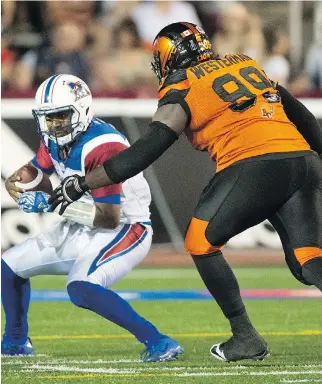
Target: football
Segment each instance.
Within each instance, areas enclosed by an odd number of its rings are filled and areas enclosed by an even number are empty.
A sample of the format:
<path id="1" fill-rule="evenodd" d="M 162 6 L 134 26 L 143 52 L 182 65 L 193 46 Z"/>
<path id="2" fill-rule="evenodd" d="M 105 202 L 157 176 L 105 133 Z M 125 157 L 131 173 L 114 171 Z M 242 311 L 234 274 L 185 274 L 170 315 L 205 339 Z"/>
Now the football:
<path id="1" fill-rule="evenodd" d="M 17 175 L 21 178 L 20 182 L 15 182 L 16 186 L 25 190 L 26 191 L 42 191 L 51 194 L 53 190 L 52 184 L 48 175 L 43 173 L 41 170 L 30 165 L 26 165 L 17 170 Z"/>

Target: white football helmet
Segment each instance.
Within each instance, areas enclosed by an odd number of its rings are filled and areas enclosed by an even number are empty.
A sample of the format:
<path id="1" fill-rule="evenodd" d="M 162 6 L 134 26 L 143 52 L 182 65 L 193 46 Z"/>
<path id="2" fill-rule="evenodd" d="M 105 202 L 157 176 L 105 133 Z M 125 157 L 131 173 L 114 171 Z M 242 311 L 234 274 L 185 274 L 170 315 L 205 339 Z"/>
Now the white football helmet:
<path id="1" fill-rule="evenodd" d="M 92 95 L 86 83 L 76 76 L 65 74 L 52 76 L 44 81 L 37 90 L 35 97 L 37 108 L 32 111 L 33 115 L 37 122 L 39 132 L 46 146 L 49 146 L 49 140 L 53 140 L 57 145 L 58 149 L 72 143 L 78 135 L 87 129 L 93 117 L 92 108 Z"/>

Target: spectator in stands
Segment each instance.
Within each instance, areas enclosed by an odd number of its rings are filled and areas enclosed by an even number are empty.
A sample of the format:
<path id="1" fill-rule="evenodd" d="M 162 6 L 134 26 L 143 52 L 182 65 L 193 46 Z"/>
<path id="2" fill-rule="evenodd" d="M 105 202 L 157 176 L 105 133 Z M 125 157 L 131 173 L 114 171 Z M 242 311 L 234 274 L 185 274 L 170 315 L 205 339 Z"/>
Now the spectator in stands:
<path id="1" fill-rule="evenodd" d="M 315 5 L 314 39 L 313 44 L 309 48 L 308 52 L 305 59 L 304 70 L 302 74 L 291 84 L 290 89 L 291 92 L 296 95 L 311 96 L 316 96 L 321 97 L 322 93 L 322 3 L 318 1 Z"/>
<path id="2" fill-rule="evenodd" d="M 155 88 L 155 78 L 152 71 L 149 70 L 150 58 L 150 54 L 143 49 L 142 42 L 139 36 L 136 26 L 132 20 L 128 19 L 122 22 L 115 30 L 113 35 L 114 51 L 110 51 L 107 55 L 99 60 L 93 60 L 92 64 L 95 78 L 96 88 L 108 90 L 121 90 L 134 87 L 140 87 L 148 85 Z"/>
<path id="3" fill-rule="evenodd" d="M 16 55 L 14 51 L 10 48 L 10 42 L 12 37 L 11 30 L 13 23 L 16 11 L 16 1 L 2 1 L 1 6 L 1 89 L 3 90 L 9 87 L 11 80 L 12 76 L 12 72 L 16 59 Z"/>
<path id="4" fill-rule="evenodd" d="M 115 28 L 120 25 L 123 21 L 127 19 L 131 19 L 131 15 L 134 9 L 138 6 L 139 2 L 138 0 L 131 1 L 106 1 L 102 2 L 102 14 L 98 20 L 107 27 L 113 30 Z"/>
<path id="5" fill-rule="evenodd" d="M 44 18 L 46 24 L 50 26 L 67 23 L 74 23 L 79 24 L 85 26 L 94 21 L 101 8 L 101 2 L 92 0 L 82 1 L 75 0 L 71 1 L 45 1 L 41 2 L 42 4 Z"/>
<path id="6" fill-rule="evenodd" d="M 309 77 L 310 82 L 314 88 L 320 89 L 322 92 L 322 38 L 321 36 L 321 41 L 316 43 L 311 46 L 308 53 L 306 58 L 305 69 Z"/>
<path id="7" fill-rule="evenodd" d="M 266 73 L 269 78 L 277 82 L 282 86 L 287 87 L 288 85 L 290 73 L 290 66 L 289 62 L 286 57 L 290 45 L 288 36 L 285 34 L 281 28 L 272 23 L 273 24 L 264 29 L 264 35 L 266 50 L 266 55 L 262 67 Z"/>
<path id="8" fill-rule="evenodd" d="M 10 48 L 10 38 L 11 38 L 9 30 L 2 30 L 1 39 L 1 86 L 2 90 L 9 88 L 11 82 L 13 69 L 15 64 L 16 57 L 16 53 Z"/>
<path id="9" fill-rule="evenodd" d="M 208 36 L 214 36 L 217 30 L 218 23 L 219 9 L 218 2 L 216 1 L 191 1 L 194 6 L 201 21 L 203 28 Z"/>
<path id="10" fill-rule="evenodd" d="M 15 69 L 15 73 L 13 86 L 18 90 L 24 90 L 39 86 L 45 79 L 54 74 L 65 73 L 71 73 L 87 82 L 89 78 L 89 71 L 83 51 L 85 44 L 85 29 L 79 25 L 71 23 L 54 26 L 50 36 L 51 44 L 48 46 L 44 46 L 27 52 L 18 63 Z"/>
<path id="11" fill-rule="evenodd" d="M 108 56 L 115 47 L 115 43 L 113 42 L 114 34 L 114 30 L 119 28 L 126 19 L 129 19 L 133 9 L 138 5 L 138 1 L 104 1 L 102 4 L 102 9 L 101 13 L 97 19 L 96 23 L 92 23 L 88 30 L 88 34 L 90 39 L 90 45 L 88 53 L 90 58 L 94 66 L 96 59 L 100 61 L 103 57 Z M 131 36 L 129 41 L 132 41 Z"/>
<path id="12" fill-rule="evenodd" d="M 219 17 L 219 23 L 218 30 L 213 39 L 213 48 L 215 52 L 222 56 L 228 53 L 235 52 L 243 53 L 261 62 L 264 50 L 264 40 L 261 25 L 261 21 L 258 15 L 249 13 L 245 5 L 239 2 L 232 2 L 229 1 L 217 3 L 220 10 Z"/>
<path id="13" fill-rule="evenodd" d="M 166 1 L 149 1 L 145 2 L 141 2 L 134 10 L 131 17 L 137 26 L 140 36 L 146 48 L 150 50 L 153 41 L 158 32 L 166 25 L 176 22 L 184 20 L 194 23 L 201 26 L 201 22 L 193 5 L 188 2 L 174 1 L 176 2 Z"/>
<path id="14" fill-rule="evenodd" d="M 1 4 L 1 31 L 6 30 L 11 26 L 14 20 L 15 13 L 16 9 L 16 1 L 2 1 Z"/>

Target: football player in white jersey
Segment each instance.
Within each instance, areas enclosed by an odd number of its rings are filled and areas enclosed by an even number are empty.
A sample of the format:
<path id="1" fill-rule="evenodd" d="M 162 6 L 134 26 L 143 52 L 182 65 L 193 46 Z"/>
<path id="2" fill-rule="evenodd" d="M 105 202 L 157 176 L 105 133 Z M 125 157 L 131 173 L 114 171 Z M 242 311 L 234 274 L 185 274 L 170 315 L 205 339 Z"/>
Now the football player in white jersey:
<path id="1" fill-rule="evenodd" d="M 144 259 L 150 249 L 152 238 L 152 231 L 149 208 L 151 198 L 148 184 L 141 173 L 123 183 L 90 191 L 79 201 L 71 204 L 64 214 L 65 219 L 53 229 L 29 239 L 5 252 L 2 259 L 2 299 L 6 318 L 5 331 L 2 342 L 2 355 L 31 355 L 35 352 L 28 336 L 27 315 L 30 297 L 30 277 L 41 275 L 67 274 L 67 289 L 70 299 L 75 305 L 92 311 L 132 333 L 146 347 L 141 354 L 141 360 L 148 362 L 157 362 L 175 359 L 184 350 L 177 341 L 159 332 L 155 326 L 141 316 L 122 298 L 108 288 L 129 272 Z M 80 79 L 71 75 L 56 75 L 47 79 L 38 89 L 36 95 L 37 109 L 33 110 L 41 139 L 40 147 L 30 164 L 48 174 L 56 172 L 61 180 L 75 173 L 82 176 L 102 164 L 105 160 L 129 146 L 127 139 L 111 125 L 93 116 L 92 109 L 92 97 L 88 86 Z M 6 181 L 7 190 L 25 212 L 50 212 L 48 201 L 49 196 L 42 192 L 24 192 L 15 186 L 15 174 Z"/>

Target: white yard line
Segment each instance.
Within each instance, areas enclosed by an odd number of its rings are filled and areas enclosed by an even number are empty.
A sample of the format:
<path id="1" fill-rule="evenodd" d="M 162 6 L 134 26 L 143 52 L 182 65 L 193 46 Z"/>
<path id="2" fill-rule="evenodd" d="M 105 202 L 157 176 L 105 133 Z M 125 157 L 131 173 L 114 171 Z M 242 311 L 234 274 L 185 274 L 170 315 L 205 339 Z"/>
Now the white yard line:
<path id="1" fill-rule="evenodd" d="M 241 373 L 227 372 L 204 372 L 188 373 L 176 374 L 175 376 L 187 377 L 188 376 L 270 376 L 289 375 L 299 375 L 314 374 L 318 374 L 322 373 L 322 371 L 311 371 L 301 372 L 279 371 L 275 371 L 277 372 L 271 371 L 273 372 L 245 372 Z"/>
<path id="2" fill-rule="evenodd" d="M 166 369 L 162 367 L 150 368 L 141 367 L 135 368 L 82 368 L 74 366 L 60 365 L 44 365 L 35 364 L 31 365 L 26 365 L 22 370 L 46 371 L 59 372 L 73 372 L 96 373 L 119 374 L 133 374 L 154 371 L 178 371 L 178 367 L 174 367 Z M 175 373 L 175 375 L 184 376 L 191 375 L 195 376 L 202 375 L 223 376 L 227 375 L 236 376 L 240 375 L 253 376 L 265 376 L 288 375 L 322 374 L 322 370 L 311 370 L 297 371 L 291 370 L 275 371 L 254 371 L 254 370 L 238 372 L 227 371 L 221 372 L 189 372 Z M 198 371 L 200 370 L 199 366 L 194 368 Z"/>
<path id="3" fill-rule="evenodd" d="M 27 366 L 26 369 L 36 371 L 42 371 L 65 372 L 74 372 L 97 373 L 101 373 L 116 374 L 114 373 L 123 374 L 133 374 L 138 372 L 138 370 L 134 368 L 127 368 L 122 369 L 112 368 L 86 368 L 72 367 L 61 365 L 62 366 L 48 365 L 45 366 L 43 365 L 34 364 L 36 365 Z M 24 371 L 22 368 L 22 372 Z"/>
<path id="4" fill-rule="evenodd" d="M 33 359 L 34 364 L 35 363 L 40 364 L 62 364 L 60 363 L 69 364 L 122 364 L 127 363 L 131 364 L 136 363 L 140 363 L 140 360 L 97 360 L 93 361 L 87 360 L 89 361 L 78 360 L 58 359 L 54 359 L 46 361 L 35 361 L 36 356 L 31 356 L 28 358 Z M 11 357 L 11 358 L 1 362 L 2 365 L 21 365 L 26 364 L 25 358 L 22 359 L 24 360 L 19 360 L 15 357 Z"/>
<path id="5" fill-rule="evenodd" d="M 115 365 L 122 364 L 132 364 L 143 363 L 139 360 L 131 360 L 127 359 L 115 360 L 104 360 L 100 359 L 96 360 L 70 360 L 63 358 L 35 361 L 36 356 L 31 356 L 33 357 L 29 357 L 34 365 L 40 366 L 44 366 L 48 365 L 53 366 L 70 364 L 83 365 L 104 365 L 111 364 Z M 202 367 L 188 366 L 154 367 L 140 367 L 134 368 L 138 371 L 158 371 L 162 370 L 167 371 L 192 370 L 222 370 L 227 368 L 225 364 L 224 366 L 206 366 Z M 20 360 L 16 358 L 12 357 L 3 361 L 2 360 L 2 365 L 26 365 L 22 368 L 30 368 L 31 366 L 27 365 L 25 357 Z M 303 364 L 299 365 L 293 364 L 287 364 L 282 366 L 285 369 L 293 368 L 297 369 L 322 368 L 322 364 Z M 231 365 L 230 368 L 232 370 L 245 370 L 249 369 L 249 366 L 245 365 Z M 274 368 L 275 366 L 273 363 L 269 368 Z"/>
<path id="6" fill-rule="evenodd" d="M 322 382 L 322 379 L 306 379 L 292 380 L 284 379 L 279 382 L 284 383 L 307 383 L 318 382 Z"/>
<path id="7" fill-rule="evenodd" d="M 117 360 L 106 360 L 100 359 L 91 361 L 89 360 L 68 360 L 64 358 L 58 359 L 49 359 L 37 361 L 21 358 L 23 359 L 13 359 L 2 361 L 2 365 L 17 365 L 16 369 L 10 371 L 20 373 L 43 373 L 47 372 L 47 376 L 39 376 L 45 378 L 60 379 L 79 379 L 88 377 L 115 376 L 143 376 L 192 377 L 257 376 L 289 376 L 313 375 L 305 379 L 294 379 L 286 378 L 279 381 L 282 383 L 309 383 L 322 382 L 322 378 L 312 378 L 317 375 L 322 375 L 322 364 L 304 364 L 300 365 L 290 364 L 283 366 L 283 370 L 279 371 L 275 365 L 264 367 L 258 366 L 258 371 L 246 365 L 231 365 L 228 370 L 226 365 L 220 366 L 206 366 L 202 367 L 188 366 L 159 366 L 118 368 L 114 367 L 106 367 L 108 365 L 134 364 L 140 362 L 136 360 L 123 359 Z M 105 367 L 101 367 L 94 368 L 93 365 L 105 365 Z M 67 374 L 58 376 L 57 372 L 65 373 Z M 87 365 L 90 367 L 80 367 L 80 365 Z"/>

